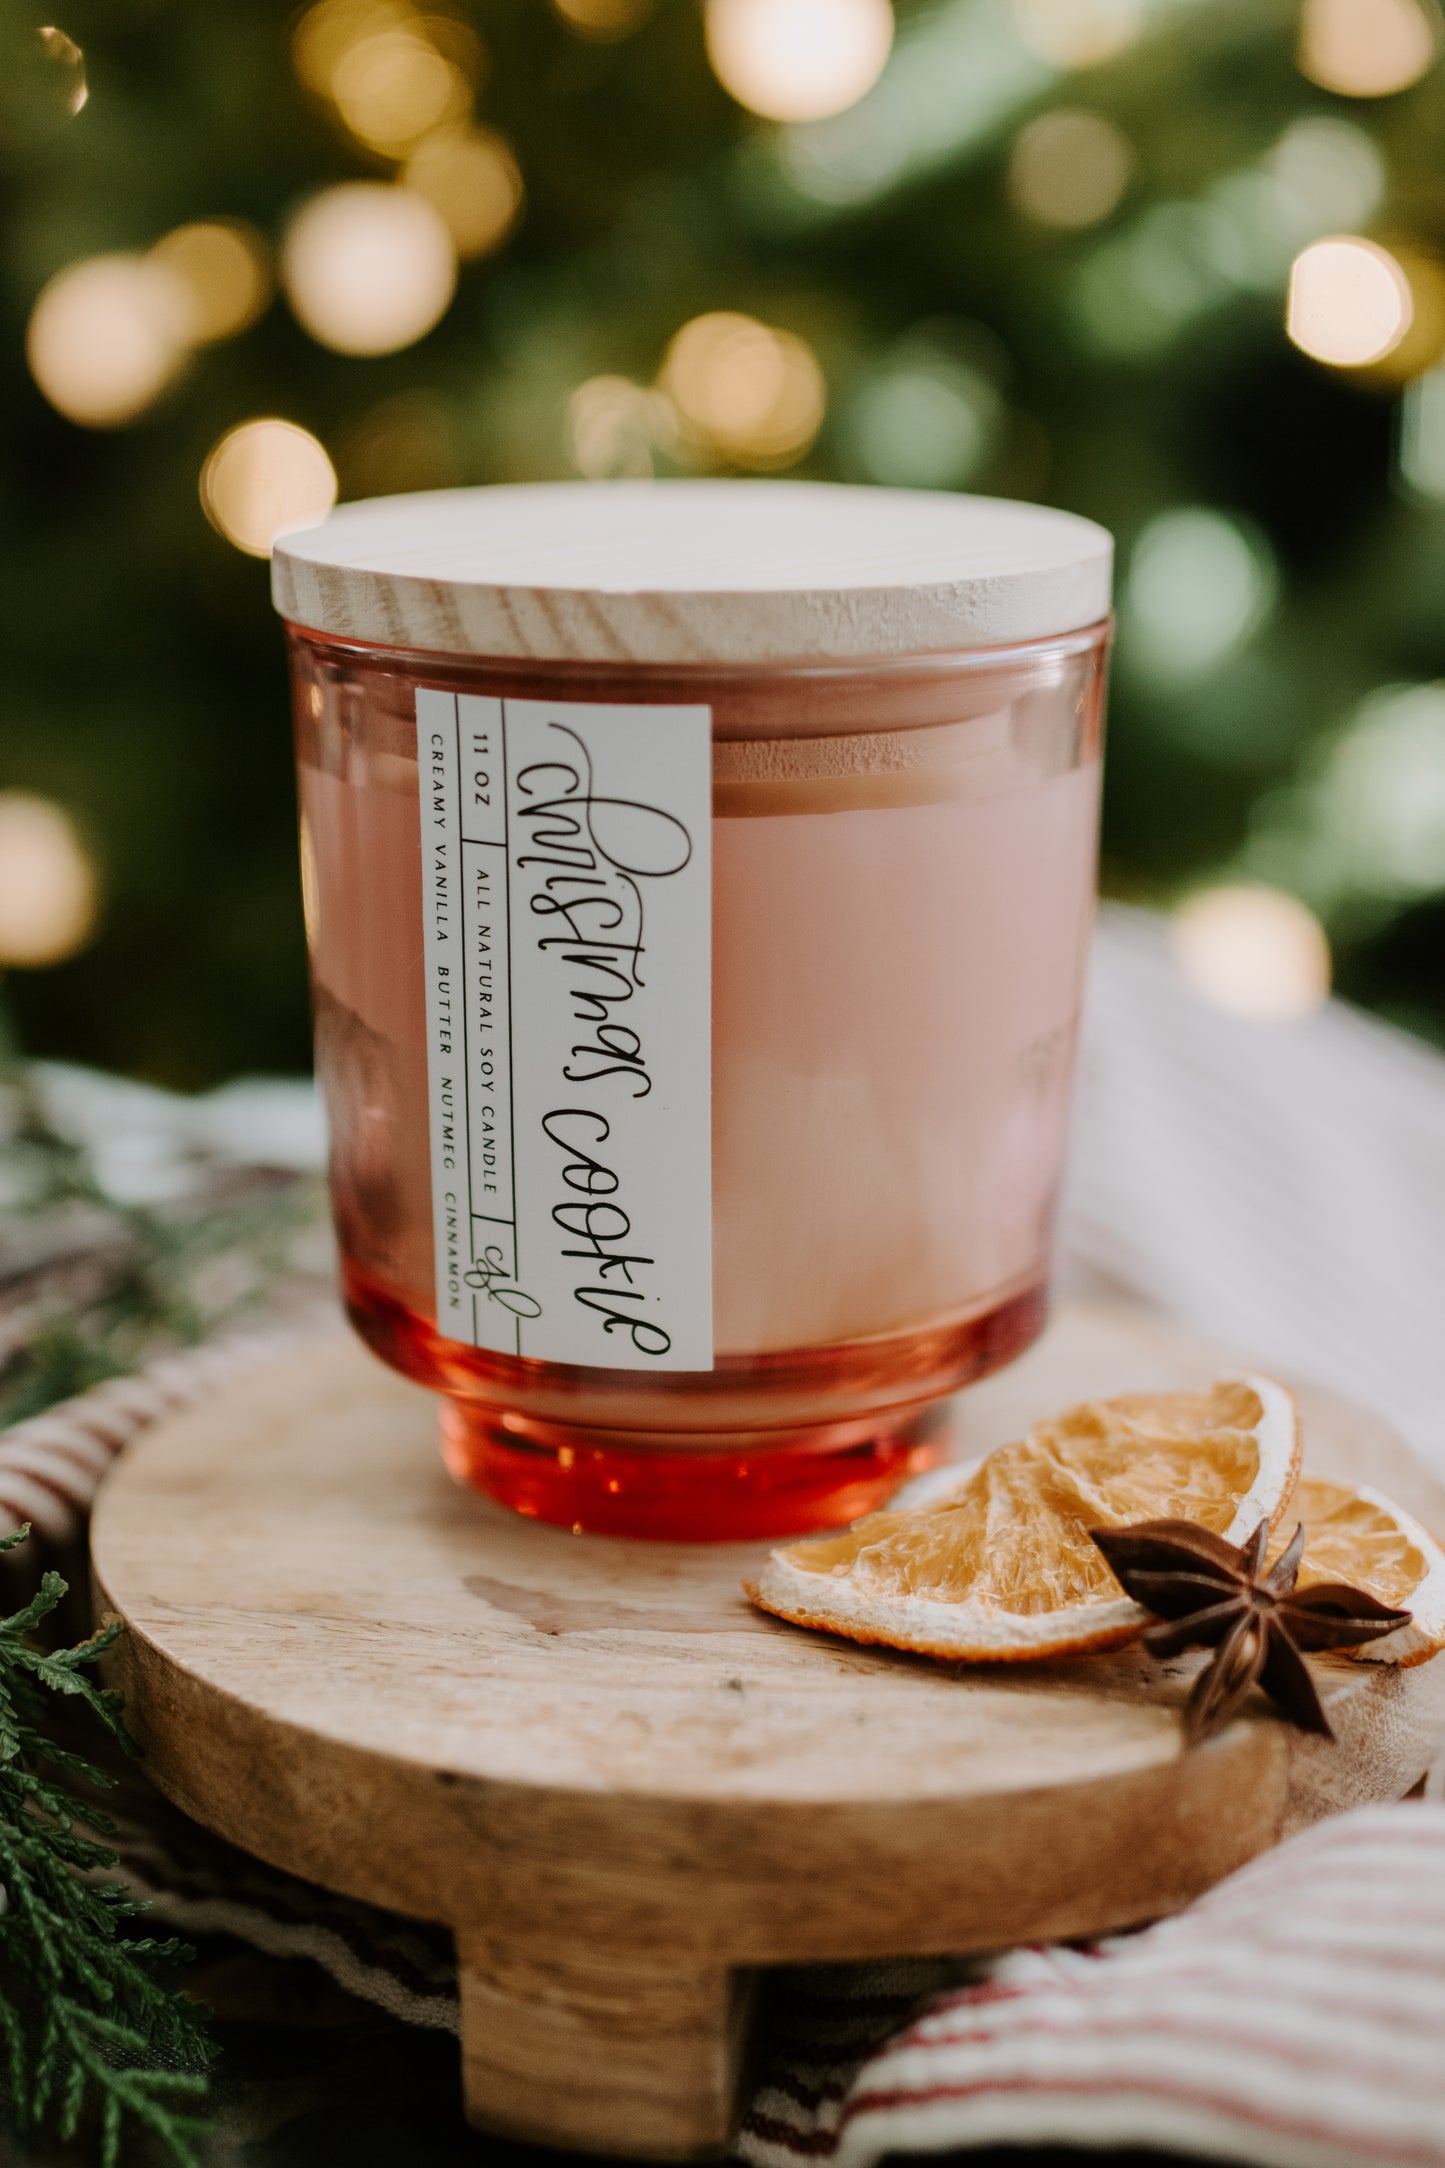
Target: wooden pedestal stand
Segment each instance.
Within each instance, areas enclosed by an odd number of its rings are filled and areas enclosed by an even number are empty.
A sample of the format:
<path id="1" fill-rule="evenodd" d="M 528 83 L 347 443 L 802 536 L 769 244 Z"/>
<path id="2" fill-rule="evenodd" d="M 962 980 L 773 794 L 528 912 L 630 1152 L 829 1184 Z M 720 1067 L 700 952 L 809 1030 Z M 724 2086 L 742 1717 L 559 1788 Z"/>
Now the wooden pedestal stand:
<path id="1" fill-rule="evenodd" d="M 438 1462 L 434 1403 L 338 1334 L 235 1385 L 141 1439 L 105 1486 L 93 1527 L 100 1610 L 128 1621 L 113 1668 L 156 1781 L 189 1814 L 272 1863 L 354 1896 L 452 1925 L 458 1942 L 467 2111 L 481 2127 L 562 2146 L 679 2160 L 723 2149 L 734 2112 L 753 1967 L 966 1950 L 1111 1929 L 1179 1906 L 1282 1835 L 1336 1807 L 1404 1794 L 1432 1759 L 1445 1701 L 1445 1661 L 1402 1673 L 1332 1661 L 1318 1670 L 1340 1743 L 1304 1739 L 1262 1708 L 1201 1752 L 1178 1751 L 1179 1680 L 1160 1680 L 1142 1656 L 967 1670 L 798 1631 L 756 1613 L 739 1593 L 754 1547 L 683 1548 L 585 1537 L 522 1521 L 450 1484 Z M 957 1418 L 959 1452 L 986 1450 L 1067 1401 L 1101 1392 L 1203 1382 L 1226 1364 L 1173 1331 L 1128 1312 L 1072 1311 L 1013 1369 L 964 1396 Z M 1379 1423 L 1318 1392 L 1304 1393 L 1309 1461 L 1318 1472 L 1372 1478 L 1442 1526 L 1445 1501 Z"/>

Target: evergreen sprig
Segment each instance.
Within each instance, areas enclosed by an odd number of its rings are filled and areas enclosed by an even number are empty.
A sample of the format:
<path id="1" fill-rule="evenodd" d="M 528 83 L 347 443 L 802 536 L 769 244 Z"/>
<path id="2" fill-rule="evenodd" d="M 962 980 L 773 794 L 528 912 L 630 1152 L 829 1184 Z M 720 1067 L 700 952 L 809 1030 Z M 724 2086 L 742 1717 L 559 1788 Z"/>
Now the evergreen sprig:
<path id="1" fill-rule="evenodd" d="M 196 2168 L 211 2050 L 202 2009 L 166 1983 L 156 1969 L 193 1954 L 181 1941 L 126 1936 L 121 1924 L 143 1910 L 109 1874 L 119 1862 L 103 1840 L 115 1823 L 69 1789 L 109 1787 L 115 1777 L 52 1737 L 45 1720 L 51 1696 L 76 1698 L 112 1741 L 132 1753 L 119 1694 L 100 1685 L 90 1670 L 122 1629 L 113 1623 L 74 1648 L 46 1651 L 33 1636 L 68 1591 L 64 1579 L 50 1571 L 29 1603 L 0 1622 L 0 2037 L 14 2119 L 22 2132 L 51 2131 L 63 2142 L 73 2138 L 88 2112 L 98 2125 L 100 2168 L 114 2168 L 127 2130 L 147 2133 L 179 2168 Z M 11 1550 L 29 1534 L 28 1527 L 0 1541 L 0 1552 Z"/>

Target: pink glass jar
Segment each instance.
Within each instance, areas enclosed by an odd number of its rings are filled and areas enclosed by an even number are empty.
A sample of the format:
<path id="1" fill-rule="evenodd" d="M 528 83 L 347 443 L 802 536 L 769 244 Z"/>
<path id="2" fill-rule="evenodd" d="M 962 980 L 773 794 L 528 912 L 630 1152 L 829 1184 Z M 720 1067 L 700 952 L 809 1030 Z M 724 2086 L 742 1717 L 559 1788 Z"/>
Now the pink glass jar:
<path id="1" fill-rule="evenodd" d="M 452 1471 L 523 1512 L 576 1527 L 680 1538 L 739 1539 L 849 1521 L 930 1460 L 941 1399 L 1020 1353 L 1042 1328 L 1093 892 L 1108 622 L 1109 538 L 1089 523 L 1037 507 L 805 484 L 666 483 L 481 490 L 352 506 L 279 544 L 274 569 L 294 670 L 306 914 L 345 1300 L 359 1332 L 381 1357 L 440 1393 L 443 1450 Z"/>

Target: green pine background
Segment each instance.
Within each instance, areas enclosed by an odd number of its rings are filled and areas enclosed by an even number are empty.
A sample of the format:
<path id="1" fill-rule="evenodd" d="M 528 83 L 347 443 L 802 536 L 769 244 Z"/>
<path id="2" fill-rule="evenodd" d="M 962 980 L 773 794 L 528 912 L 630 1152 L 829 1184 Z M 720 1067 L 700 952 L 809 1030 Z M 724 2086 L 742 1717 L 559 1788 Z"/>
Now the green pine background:
<path id="1" fill-rule="evenodd" d="M 1062 504 L 1108 524 L 1121 543 L 1121 640 L 1112 709 L 1103 878 L 1109 893 L 1165 905 L 1201 881 L 1262 877 L 1300 894 L 1327 924 L 1340 990 L 1415 1030 L 1445 1039 L 1445 583 L 1445 484 L 1422 420 L 1445 335 L 1434 256 L 1445 243 L 1445 64 L 1393 95 L 1357 98 L 1319 87 L 1300 70 L 1298 0 L 1141 0 L 1132 34 L 1097 64 L 1059 68 L 1022 45 L 1011 0 L 896 0 L 891 158 L 860 180 L 843 136 L 782 130 L 733 101 L 710 68 L 698 0 L 639 0 L 624 35 L 584 35 L 547 0 L 424 0 L 476 33 L 476 118 L 510 143 L 526 187 L 525 211 L 505 246 L 463 267 L 455 300 L 434 331 L 396 354 L 356 359 L 317 344 L 279 296 L 242 336 L 197 354 L 179 382 L 129 427 L 86 429 L 51 408 L 26 367 L 25 324 L 48 278 L 101 250 L 141 250 L 189 219 L 244 218 L 275 247 L 295 206 L 330 183 L 393 174 L 297 77 L 285 0 L 67 0 L 60 26 L 83 52 L 88 103 L 69 114 L 61 65 L 35 51 L 45 14 L 9 0 L 0 59 L 0 786 L 37 791 L 69 808 L 99 866 L 104 902 L 97 938 L 71 961 L 9 976 L 7 994 L 27 1047 L 185 1087 L 310 1061 L 283 652 L 264 565 L 208 525 L 196 486 L 208 449 L 238 421 L 279 414 L 315 433 L 336 462 L 342 493 L 575 475 L 568 397 L 598 374 L 653 384 L 674 332 L 701 311 L 738 310 L 807 340 L 827 382 L 827 415 L 793 474 L 970 488 Z M 1412 267 L 1418 323 L 1397 367 L 1331 368 L 1297 350 L 1283 327 L 1291 241 L 1279 228 L 1278 175 L 1307 152 L 1324 175 L 1313 232 L 1340 231 L 1329 194 Z M 1128 187 L 1106 219 L 1072 232 L 1026 215 L 1008 179 L 1020 129 L 1054 107 L 1105 115 L 1133 150 Z M 657 472 L 728 463 L 662 445 Z M 846 180 L 819 190 L 797 176 L 842 157 Z"/>

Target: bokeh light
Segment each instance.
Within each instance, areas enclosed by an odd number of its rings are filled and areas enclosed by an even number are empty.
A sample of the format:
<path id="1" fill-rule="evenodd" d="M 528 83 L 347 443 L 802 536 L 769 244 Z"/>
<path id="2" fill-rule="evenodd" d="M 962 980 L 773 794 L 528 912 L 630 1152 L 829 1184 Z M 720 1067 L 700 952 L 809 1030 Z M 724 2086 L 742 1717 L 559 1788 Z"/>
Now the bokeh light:
<path id="1" fill-rule="evenodd" d="M 1325 772 L 1321 812 L 1325 829 L 1350 886 L 1404 901 L 1445 890 L 1445 685 L 1425 685 L 1386 687 L 1363 703 L 1351 725 L 1335 743 Z"/>
<path id="2" fill-rule="evenodd" d="M 1013 0 L 1014 19 L 1020 40 L 1032 54 L 1054 66 L 1069 69 L 1092 66 L 1123 51 L 1139 33 L 1143 19 L 1142 0 Z"/>
<path id="3" fill-rule="evenodd" d="M 863 97 L 881 74 L 892 44 L 894 23 L 890 0 L 707 0 L 705 21 L 708 56 L 721 83 L 738 102 L 767 119 L 793 122 L 817 120 L 845 111 Z"/>
<path id="4" fill-rule="evenodd" d="M 246 329 L 263 311 L 272 291 L 269 257 L 264 240 L 254 228 L 242 221 L 211 220 L 186 224 L 166 234 L 150 252 L 150 259 L 180 279 L 190 302 L 189 344 L 203 345 L 225 340 Z"/>
<path id="5" fill-rule="evenodd" d="M 1171 947 L 1180 971 L 1193 988 L 1215 1006 L 1243 1018 L 1284 1021 L 1307 1015 L 1327 997 L 1332 980 L 1329 944 L 1320 922 L 1303 902 L 1280 890 L 1262 885 L 1228 884 L 1203 889 L 1190 896 L 1176 909 L 1171 926 Z"/>
<path id="6" fill-rule="evenodd" d="M 423 13 L 408 0 L 317 0 L 300 19 L 293 34 L 292 53 L 298 76 L 318 97 L 327 101 L 353 138 L 380 157 L 402 160 L 432 131 L 466 122 L 485 58 L 480 39 L 468 23 L 452 15 Z"/>
<path id="7" fill-rule="evenodd" d="M 1294 123 L 1281 135 L 1266 165 L 1280 188 L 1297 202 L 1313 230 L 1299 237 L 1357 228 L 1368 222 L 1380 205 L 1385 191 L 1385 171 L 1378 149 L 1362 128 L 1336 116 L 1313 114 Z"/>
<path id="8" fill-rule="evenodd" d="M 1128 138 L 1104 114 L 1062 107 L 1039 115 L 1021 130 L 1013 145 L 1008 165 L 1008 190 L 1015 207 L 1042 225 L 1066 230 L 1087 228 L 1106 218 L 1117 206 L 1127 188 L 1134 156 Z"/>
<path id="9" fill-rule="evenodd" d="M 53 801 L 21 790 L 0 791 L 0 966 L 43 967 L 65 960 L 86 945 L 95 930 L 98 908 L 98 885 L 94 865 L 67 812 Z"/>
<path id="10" fill-rule="evenodd" d="M 408 0 L 317 0 L 298 20 L 292 39 L 292 56 L 299 78 L 320 97 L 330 98 L 336 70 L 349 50 L 364 39 L 391 30 L 413 28 L 419 16 Z"/>
<path id="11" fill-rule="evenodd" d="M 918 339 L 896 350 L 849 401 L 844 433 L 855 464 L 865 479 L 885 485 L 907 487 L 962 488 L 974 480 L 993 446 L 1004 407 L 995 382 L 981 369 L 930 340 Z"/>
<path id="12" fill-rule="evenodd" d="M 1244 293 L 1273 294 L 1287 282 L 1291 266 L 1304 248 L 1372 217 L 1384 194 L 1385 174 L 1379 152 L 1361 128 L 1334 115 L 1308 115 L 1289 126 L 1261 160 L 1224 172 L 1194 198 L 1154 200 L 1133 220 L 1084 255 L 1074 276 L 1073 309 L 1090 343 L 1108 354 L 1155 355 L 1203 316 Z"/>
<path id="13" fill-rule="evenodd" d="M 1409 282 L 1397 260 L 1380 246 L 1356 236 L 1323 238 L 1297 256 L 1290 274 L 1286 324 L 1290 340 L 1313 358 L 1336 366 L 1357 367 L 1379 361 L 1403 340 L 1413 317 L 1413 299 Z"/>
<path id="14" fill-rule="evenodd" d="M 1389 253 L 1408 284 L 1410 299 L 1409 319 L 1403 333 L 1375 363 L 1369 365 L 1372 378 L 1382 384 L 1404 385 L 1434 367 L 1445 355 L 1445 264 L 1433 251 L 1415 244 L 1390 240 Z"/>
<path id="15" fill-rule="evenodd" d="M 1107 237 L 1081 263 L 1075 282 L 1074 307 L 1091 344 L 1109 353 L 1137 355 L 1156 353 L 1201 315 L 1257 279 L 1255 252 L 1267 239 L 1256 206 L 1222 202 L 1212 195 L 1201 200 L 1155 202 L 1125 229 Z M 1288 254 L 1277 268 L 1282 277 Z"/>
<path id="16" fill-rule="evenodd" d="M 401 157 L 432 129 L 463 117 L 470 108 L 471 86 L 456 65 L 417 30 L 389 27 L 359 39 L 342 52 L 331 75 L 330 93 L 341 119 L 356 139 L 384 156 Z"/>
<path id="17" fill-rule="evenodd" d="M 379 354 L 404 349 L 434 327 L 449 306 L 456 284 L 456 249 L 445 221 L 432 202 L 412 190 L 380 183 L 355 182 L 336 185 L 316 196 L 299 212 L 286 233 L 281 272 L 290 304 L 307 331 L 323 345 L 347 354 Z"/>
<path id="18" fill-rule="evenodd" d="M 1123 598 L 1126 650 L 1131 665 L 1161 682 L 1197 678 L 1239 647 L 1264 621 L 1275 601 L 1279 578 L 1264 536 L 1240 521 L 1212 508 L 1181 507 L 1156 516 L 1142 531 L 1133 549 Z"/>
<path id="19" fill-rule="evenodd" d="M 26 350 L 32 376 L 49 403 L 71 420 L 89 427 L 118 427 L 139 417 L 172 381 L 186 355 L 192 308 L 188 289 L 173 269 L 139 255 L 116 253 L 87 258 L 57 273 L 40 292 L 28 322 Z"/>
<path id="20" fill-rule="evenodd" d="M 569 399 L 567 416 L 571 455 L 578 472 L 589 479 L 644 478 L 654 474 L 654 450 L 661 448 L 677 451 L 677 425 L 674 409 L 666 394 L 617 375 L 598 375 L 578 386 Z"/>
<path id="21" fill-rule="evenodd" d="M 583 37 L 600 42 L 609 42 L 624 38 L 640 27 L 652 11 L 654 0 L 552 0 L 557 12 L 568 25 Z"/>
<path id="22" fill-rule="evenodd" d="M 1438 367 L 1422 375 L 1407 387 L 1402 405 L 1399 453 L 1400 474 L 1408 487 L 1418 495 L 1435 500 L 1445 500 L 1445 367 Z"/>
<path id="23" fill-rule="evenodd" d="M 1312 751 L 1291 783 L 1270 793 L 1255 807 L 1243 863 L 1251 875 L 1287 886 L 1355 934 L 1361 926 L 1379 928 L 1424 899 L 1445 895 L 1445 683 L 1387 684 L 1367 697 L 1325 750 Z"/>
<path id="24" fill-rule="evenodd" d="M 524 200 L 523 179 L 508 144 L 491 129 L 475 127 L 465 130 L 437 132 L 422 143 L 407 164 L 402 177 L 406 186 L 432 203 L 445 222 L 458 255 L 466 260 L 481 257 L 498 248 L 516 226 Z"/>
<path id="25" fill-rule="evenodd" d="M 658 382 L 674 405 L 684 434 L 695 444 L 734 465 L 760 470 L 789 466 L 809 448 L 823 420 L 827 392 L 818 362 L 804 340 L 738 312 L 713 312 L 689 321 L 671 341 Z"/>
<path id="26" fill-rule="evenodd" d="M 66 110 L 73 116 L 79 113 L 88 102 L 88 88 L 83 51 L 73 39 L 56 26 L 43 26 L 36 33 L 47 61 L 63 82 L 63 102 Z"/>
<path id="27" fill-rule="evenodd" d="M 284 528 L 313 524 L 325 516 L 337 498 L 337 478 L 328 455 L 318 440 L 303 428 L 277 417 L 262 417 L 242 423 L 225 434 L 208 454 L 200 476 L 200 499 L 210 521 L 228 541 L 248 555 L 269 557 L 275 538 Z"/>
<path id="28" fill-rule="evenodd" d="M 1346 96 L 1377 97 L 1399 92 L 1417 81 L 1431 65 L 1438 48 L 1438 21 L 1421 0 L 1306 0 L 1301 17 L 1298 60 L 1302 73 L 1324 89 Z"/>

